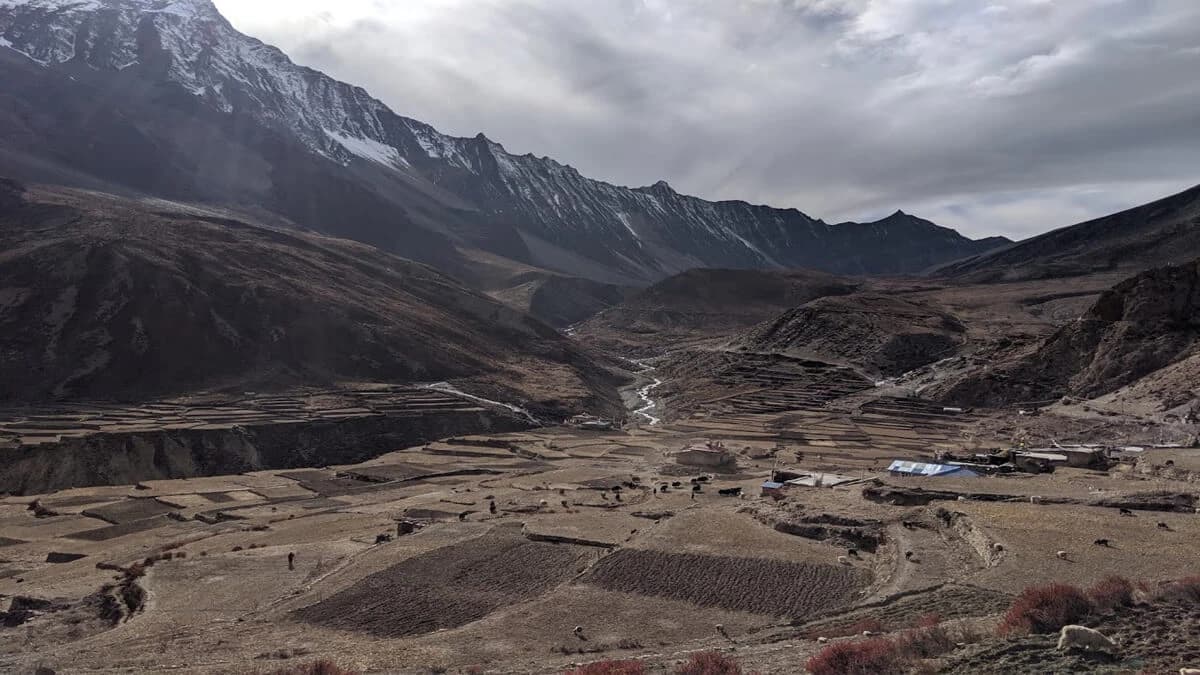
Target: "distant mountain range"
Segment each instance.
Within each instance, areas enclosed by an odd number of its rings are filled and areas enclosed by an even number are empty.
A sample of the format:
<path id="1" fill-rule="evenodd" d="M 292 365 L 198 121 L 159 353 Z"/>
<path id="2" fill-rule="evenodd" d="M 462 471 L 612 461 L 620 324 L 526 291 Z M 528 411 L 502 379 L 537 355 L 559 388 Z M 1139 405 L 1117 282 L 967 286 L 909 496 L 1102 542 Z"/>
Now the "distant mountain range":
<path id="1" fill-rule="evenodd" d="M 546 157 L 514 155 L 481 134 L 470 139 L 446 136 L 427 124 L 397 114 L 363 90 L 293 63 L 283 52 L 235 30 L 209 0 L 0 0 L 0 173 L 31 181 L 58 183 L 242 208 L 294 225 L 365 242 L 444 269 L 470 282 L 479 273 L 466 251 L 483 251 L 531 266 L 612 284 L 645 284 L 693 267 L 810 268 L 843 274 L 907 274 L 1007 245 L 1001 237 L 976 241 L 901 212 L 877 222 L 829 224 L 796 211 L 731 201 L 713 202 L 679 194 L 664 182 L 633 189 L 586 178 L 573 168 Z"/>

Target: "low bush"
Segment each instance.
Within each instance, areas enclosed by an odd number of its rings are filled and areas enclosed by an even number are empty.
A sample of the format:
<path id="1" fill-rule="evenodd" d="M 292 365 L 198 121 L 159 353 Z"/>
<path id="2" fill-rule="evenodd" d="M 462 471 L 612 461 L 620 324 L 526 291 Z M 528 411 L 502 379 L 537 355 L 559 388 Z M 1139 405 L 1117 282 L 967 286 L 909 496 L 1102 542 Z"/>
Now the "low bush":
<path id="1" fill-rule="evenodd" d="M 1107 611 L 1120 607 L 1126 607 L 1133 604 L 1134 586 L 1129 580 L 1118 576 L 1108 576 L 1095 584 L 1087 590 L 1087 595 L 1096 610 Z"/>
<path id="2" fill-rule="evenodd" d="M 951 651 L 955 648 L 955 642 L 950 636 L 947 631 L 939 626 L 935 625 L 929 627 L 919 628 L 906 631 L 895 638 L 895 642 L 897 649 L 901 655 L 914 659 L 925 659 L 934 658 Z"/>
<path id="3" fill-rule="evenodd" d="M 685 663 L 679 666 L 675 671 L 676 675 L 742 675 L 741 666 L 733 659 L 714 651 L 696 653 Z"/>
<path id="4" fill-rule="evenodd" d="M 642 675 L 646 672 L 642 662 L 633 660 L 622 661 L 614 660 L 605 660 L 584 665 L 568 672 L 564 675 Z"/>
<path id="5" fill-rule="evenodd" d="M 1200 576 L 1192 576 L 1162 585 L 1151 594 L 1150 600 L 1155 603 L 1162 603 L 1178 605 L 1200 605 Z"/>
<path id="6" fill-rule="evenodd" d="M 357 671 L 344 668 L 329 659 L 322 659 L 308 663 L 289 666 L 271 671 L 267 675 L 358 675 Z"/>
<path id="7" fill-rule="evenodd" d="M 1078 588 L 1064 584 L 1052 584 L 1045 586 L 1027 588 L 1018 596 L 999 624 L 998 631 L 1000 635 L 1015 635 L 1031 633 L 1048 633 L 1056 631 L 1065 625 L 1077 623 L 1092 612 L 1092 604 L 1086 595 Z"/>
<path id="8" fill-rule="evenodd" d="M 908 660 L 900 652 L 895 642 L 885 638 L 873 638 L 868 640 L 839 642 L 826 647 L 811 658 L 806 664 L 806 669 L 813 675 L 898 675 L 908 671 Z"/>

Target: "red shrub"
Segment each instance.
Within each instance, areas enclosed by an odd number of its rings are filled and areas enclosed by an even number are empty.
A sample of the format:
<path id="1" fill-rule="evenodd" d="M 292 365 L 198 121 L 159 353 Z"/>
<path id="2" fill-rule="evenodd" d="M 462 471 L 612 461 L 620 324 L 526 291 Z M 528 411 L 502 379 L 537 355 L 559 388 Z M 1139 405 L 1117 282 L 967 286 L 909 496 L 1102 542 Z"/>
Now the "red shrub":
<path id="1" fill-rule="evenodd" d="M 646 672 L 642 662 L 633 660 L 623 661 L 606 660 L 584 665 L 574 670 L 569 671 L 564 675 L 642 675 Z"/>
<path id="2" fill-rule="evenodd" d="M 1118 576 L 1108 576 L 1088 589 L 1087 594 L 1093 605 L 1098 610 L 1106 611 L 1121 607 L 1126 607 L 1133 604 L 1133 596 L 1134 586 L 1129 580 Z"/>
<path id="3" fill-rule="evenodd" d="M 343 668 L 332 661 L 327 659 L 322 659 L 309 663 L 290 666 L 271 671 L 270 675 L 359 675 L 356 671 Z"/>
<path id="4" fill-rule="evenodd" d="M 742 675 L 742 671 L 738 663 L 734 660 L 717 652 L 711 651 L 694 654 L 690 660 L 676 669 L 676 675 Z"/>
<path id="5" fill-rule="evenodd" d="M 828 646 L 811 658 L 806 664 L 806 669 L 814 675 L 897 675 L 907 672 L 907 660 L 901 655 L 894 642 L 885 638 L 874 638 L 869 640 L 836 643 Z"/>
<path id="6" fill-rule="evenodd" d="M 1001 635 L 1033 633 L 1048 633 L 1056 631 L 1065 625 L 1077 623 L 1091 613 L 1092 607 L 1086 595 L 1079 589 L 1073 586 L 1062 584 L 1052 584 L 1047 586 L 1028 588 L 1019 595 L 1001 621 L 998 631 Z"/>

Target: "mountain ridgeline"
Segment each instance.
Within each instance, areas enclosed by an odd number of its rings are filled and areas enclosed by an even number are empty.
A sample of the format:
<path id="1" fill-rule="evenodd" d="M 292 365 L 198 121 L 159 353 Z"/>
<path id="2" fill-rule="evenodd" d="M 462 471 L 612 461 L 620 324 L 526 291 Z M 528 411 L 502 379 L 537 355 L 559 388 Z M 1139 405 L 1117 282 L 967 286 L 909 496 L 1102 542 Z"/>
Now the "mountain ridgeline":
<path id="1" fill-rule="evenodd" d="M 830 225 L 793 209 L 780 209 L 734 201 L 713 202 L 680 194 L 664 182 L 632 189 L 594 180 L 551 158 L 512 154 L 482 134 L 469 138 L 450 137 L 422 122 L 399 115 L 363 90 L 294 63 L 281 51 L 236 31 L 208 0 L 29 0 L 0 2 L 0 75 L 6 83 L 0 102 L 0 172 L 25 180 L 127 190 L 174 199 L 258 208 L 295 225 L 369 243 L 443 269 L 471 282 L 472 267 L 459 251 L 478 249 L 526 264 L 612 284 L 645 284 L 690 268 L 811 268 L 842 274 L 907 274 L 1006 245 L 1003 239 L 974 240 L 901 212 L 875 223 Z"/>

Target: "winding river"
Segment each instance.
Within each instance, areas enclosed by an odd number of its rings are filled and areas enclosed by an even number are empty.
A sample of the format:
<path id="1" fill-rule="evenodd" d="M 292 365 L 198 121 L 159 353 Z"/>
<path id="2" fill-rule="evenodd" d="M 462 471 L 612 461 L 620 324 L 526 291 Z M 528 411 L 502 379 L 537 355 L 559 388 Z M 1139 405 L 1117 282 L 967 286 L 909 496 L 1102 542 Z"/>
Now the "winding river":
<path id="1" fill-rule="evenodd" d="M 637 390 L 637 396 L 643 405 L 634 410 L 635 415 L 645 418 L 650 426 L 656 425 L 662 422 L 660 418 L 650 413 L 659 405 L 650 395 L 656 388 L 662 385 L 662 380 L 656 377 L 652 381 L 644 385 Z M 632 359 L 625 359 L 640 368 L 638 375 L 649 376 L 657 369 L 643 361 Z"/>

